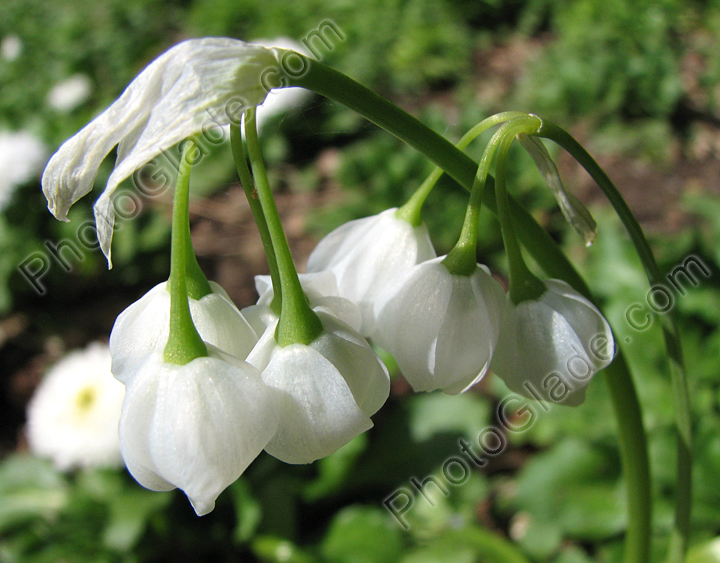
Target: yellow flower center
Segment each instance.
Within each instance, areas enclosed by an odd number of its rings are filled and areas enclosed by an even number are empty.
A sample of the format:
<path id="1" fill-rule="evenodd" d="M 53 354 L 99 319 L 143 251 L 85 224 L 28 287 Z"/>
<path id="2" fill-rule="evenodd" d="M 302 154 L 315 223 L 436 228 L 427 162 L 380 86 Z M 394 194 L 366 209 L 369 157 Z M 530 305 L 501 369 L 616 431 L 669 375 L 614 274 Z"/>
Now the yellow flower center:
<path id="1" fill-rule="evenodd" d="M 87 414 L 91 410 L 97 399 L 97 392 L 95 388 L 91 387 L 85 387 L 77 394 L 75 403 L 80 415 L 82 416 Z"/>

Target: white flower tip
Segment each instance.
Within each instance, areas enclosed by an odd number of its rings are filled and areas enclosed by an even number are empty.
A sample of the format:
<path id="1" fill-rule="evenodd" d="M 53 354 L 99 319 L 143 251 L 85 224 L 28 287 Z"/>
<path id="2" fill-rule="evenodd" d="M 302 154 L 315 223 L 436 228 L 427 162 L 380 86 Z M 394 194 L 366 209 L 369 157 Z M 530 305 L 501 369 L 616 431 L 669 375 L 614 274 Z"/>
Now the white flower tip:
<path id="1" fill-rule="evenodd" d="M 53 216 L 59 221 L 68 222 L 70 221 L 67 215 L 69 210 L 69 206 L 59 206 L 56 200 L 52 200 L 48 202 L 48 209 Z"/>
<path id="2" fill-rule="evenodd" d="M 97 236 L 100 247 L 108 262 L 108 269 L 112 269 L 111 250 L 111 245 L 115 219 L 115 211 L 112 200 L 106 192 L 104 192 L 94 206 L 93 210 L 95 219 Z"/>
<path id="3" fill-rule="evenodd" d="M 198 517 L 204 516 L 208 514 L 213 511 L 215 507 L 215 503 L 216 499 L 208 499 L 194 498 L 188 497 L 191 504 L 196 513 Z"/>

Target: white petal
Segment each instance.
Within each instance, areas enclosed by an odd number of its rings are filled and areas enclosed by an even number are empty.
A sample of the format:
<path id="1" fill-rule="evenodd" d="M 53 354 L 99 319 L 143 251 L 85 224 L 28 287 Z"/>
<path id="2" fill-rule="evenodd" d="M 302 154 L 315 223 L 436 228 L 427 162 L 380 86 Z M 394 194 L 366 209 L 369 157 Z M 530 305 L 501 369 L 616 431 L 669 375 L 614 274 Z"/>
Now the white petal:
<path id="1" fill-rule="evenodd" d="M 325 330 L 310 346 L 319 352 L 333 364 L 343 376 L 353 395 L 354 400 L 363 412 L 368 416 L 375 414 L 386 401 L 389 395 L 390 384 L 388 371 L 383 362 L 379 359 L 366 340 L 354 328 L 332 312 L 316 307 L 315 311 L 320 318 Z"/>
<path id="2" fill-rule="evenodd" d="M 566 283 L 559 280 L 545 280 L 548 291 L 537 300 L 530 300 L 514 305 L 509 301 L 492 365 L 493 370 L 501 377 L 510 390 L 529 398 L 536 398 L 576 407 L 583 402 L 587 386 L 596 372 L 608 364 L 612 358 L 594 352 L 597 338 L 601 338 L 608 349 L 613 350 L 614 342 L 610 328 L 601 313 L 589 302 Z"/>
<path id="3" fill-rule="evenodd" d="M 497 339 L 501 308 L 497 303 L 505 299 L 502 289 L 486 270 L 479 267 L 472 276 L 453 276 L 442 263 L 444 256 L 418 264 L 406 278 L 380 297 L 376 305 L 378 328 L 377 343 L 394 356 L 403 374 L 416 391 L 430 391 L 440 389 L 451 394 L 462 392 L 482 377 L 487 370 Z"/>
<path id="4" fill-rule="evenodd" d="M 121 442 L 128 467 L 135 478 L 146 487 L 174 486 L 182 489 L 189 497 L 198 515 L 206 514 L 214 508 L 215 499 L 228 485 L 235 481 L 265 446 L 277 427 L 277 392 L 263 384 L 257 371 L 246 363 L 232 360 L 210 347 L 211 357 L 198 358 L 183 366 L 163 363 L 160 352 L 150 356 L 130 385 L 121 420 Z"/>
<path id="5" fill-rule="evenodd" d="M 310 347 L 298 344 L 276 348 L 268 365 L 262 372 L 263 382 L 285 392 L 285 399 L 281 406 L 282 416 L 277 433 L 265 448 L 268 453 L 287 463 L 308 463 L 331 454 L 360 433 L 372 427 L 372 422 L 357 405 L 350 389 L 337 368 L 317 351 Z"/>
<path id="6" fill-rule="evenodd" d="M 308 463 L 330 454 L 373 425 L 370 418 L 386 401 L 389 394 L 389 376 L 385 367 L 364 339 L 346 324 L 325 312 L 316 310 L 325 330 L 308 346 L 296 344 L 281 349 L 274 340 L 275 325 L 270 326 L 248 358 L 249 362 L 261 368 L 263 381 L 285 392 L 286 397 L 277 434 L 266 448 L 267 452 L 287 463 Z"/>
<path id="7" fill-rule="evenodd" d="M 123 386 L 113 378 L 110 370 L 111 358 L 107 345 L 95 342 L 89 345 L 86 349 L 70 352 L 49 370 L 36 389 L 28 406 L 27 438 L 32 451 L 38 455 L 51 458 L 60 471 L 80 466 L 116 466 L 122 463 L 117 429 L 125 390 Z"/>
<path id="8" fill-rule="evenodd" d="M 135 376 L 131 378 L 132 384 L 126 384 L 126 390 L 119 427 L 121 450 L 123 459 L 129 471 L 142 486 L 155 491 L 168 491 L 177 487 L 162 477 L 154 463 L 148 440 L 149 430 L 153 422 L 157 401 L 158 388 L 161 383 L 159 376 L 162 369 L 162 359 L 161 354 L 154 354 L 148 357 Z"/>
<path id="9" fill-rule="evenodd" d="M 168 282 L 163 282 L 152 289 L 118 316 L 110 336 L 110 346 L 113 358 L 112 372 L 122 383 L 127 383 L 126 374 L 133 373 L 131 366 L 153 352 L 164 349 L 169 335 L 170 295 L 166 288 Z M 257 339 L 254 331 L 220 286 L 210 281 L 210 287 L 214 291 L 198 300 L 189 298 L 190 311 L 195 325 L 202 339 L 229 354 L 243 360 L 253 347 Z"/>
<path id="10" fill-rule="evenodd" d="M 323 238 L 310 255 L 307 266 L 307 272 L 317 272 L 329 269 L 335 273 L 340 296 L 350 300 L 359 306 L 363 320 L 360 333 L 371 338 L 375 333 L 374 303 L 382 291 L 406 275 L 412 266 L 418 263 L 436 257 L 426 226 L 413 227 L 407 222 L 395 216 L 397 209 L 393 208 L 376 215 L 346 223 Z"/>
<path id="11" fill-rule="evenodd" d="M 331 270 L 324 270 L 319 272 L 299 274 L 299 280 L 312 308 L 322 307 L 356 330 L 360 329 L 362 318 L 358 307 L 349 300 L 338 296 L 338 290 L 335 275 Z M 258 335 L 262 334 L 268 326 L 279 317 L 268 307 L 274 296 L 270 276 L 255 276 L 256 289 L 260 297 L 255 305 L 243 309 L 243 314 Z"/>
<path id="12" fill-rule="evenodd" d="M 262 103 L 266 94 L 261 75 L 267 69 L 278 65 L 275 51 L 227 38 L 206 38 L 185 41 L 164 53 L 135 78 L 118 100 L 73 137 L 64 143 L 50 161 L 43 176 L 43 190 L 47 198 L 50 210 L 58 219 L 65 219 L 70 206 L 91 190 L 100 164 L 114 146 L 119 144 L 116 166 L 108 181 L 106 189 L 95 207 L 98 236 L 103 252 L 109 257 L 114 217 L 112 194 L 120 183 L 140 167 L 179 142 L 202 131 L 203 126 L 211 119 L 219 125 L 226 125 L 231 120 L 224 106 L 232 99 L 242 100 L 247 107 Z"/>

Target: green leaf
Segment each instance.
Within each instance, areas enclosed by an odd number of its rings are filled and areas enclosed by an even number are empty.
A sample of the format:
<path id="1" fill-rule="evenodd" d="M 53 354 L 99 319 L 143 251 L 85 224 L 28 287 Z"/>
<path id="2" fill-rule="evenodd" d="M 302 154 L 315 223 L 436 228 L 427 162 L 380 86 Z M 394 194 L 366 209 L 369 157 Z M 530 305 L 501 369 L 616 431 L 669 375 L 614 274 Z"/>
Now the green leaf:
<path id="1" fill-rule="evenodd" d="M 157 492 L 147 490 L 135 485 L 126 487 L 116 496 L 110 500 L 108 524 L 103 533 L 103 542 L 107 547 L 120 551 L 130 551 L 137 543 L 145 531 L 149 521 L 153 515 L 167 506 L 173 496 L 173 492 Z"/>
<path id="2" fill-rule="evenodd" d="M 345 508 L 335 516 L 321 545 L 321 552 L 327 560 L 336 563 L 392 563 L 398 560 L 402 552 L 402 542 L 398 526 L 390 520 L 389 514 L 378 508 L 355 505 Z"/>
<path id="3" fill-rule="evenodd" d="M 461 433 L 474 442 L 477 438 L 478 434 L 487 424 L 490 409 L 486 401 L 481 396 L 471 393 L 452 396 L 441 393 L 432 393 L 414 396 L 411 400 L 409 406 L 410 411 L 409 424 L 413 439 L 417 442 L 425 441 L 437 434 L 450 433 Z"/>
<path id="4" fill-rule="evenodd" d="M 238 542 L 243 543 L 249 540 L 253 537 L 262 518 L 262 506 L 253 495 L 247 481 L 241 477 L 229 489 L 233 499 L 236 512 L 237 524 L 234 533 L 234 539 Z"/>
<path id="5" fill-rule="evenodd" d="M 304 486 L 303 493 L 304 499 L 311 502 L 334 492 L 342 488 L 348 476 L 354 468 L 357 459 L 366 449 L 368 441 L 367 434 L 360 434 L 355 438 L 331 455 L 320 460 L 316 463 L 319 473 L 318 478 Z"/>
<path id="6" fill-rule="evenodd" d="M 69 498 L 69 492 L 67 484 L 62 475 L 55 470 L 49 462 L 34 457 L 19 455 L 12 455 L 5 459 L 0 466 L 0 533 L 22 522 L 38 517 L 50 519 L 66 506 Z"/>
<path id="7" fill-rule="evenodd" d="M 256 556 L 260 558 L 264 561 L 282 563 L 313 563 L 314 559 L 308 554 L 304 552 L 293 543 L 284 539 L 272 536 L 259 536 L 253 542 L 251 547 Z"/>

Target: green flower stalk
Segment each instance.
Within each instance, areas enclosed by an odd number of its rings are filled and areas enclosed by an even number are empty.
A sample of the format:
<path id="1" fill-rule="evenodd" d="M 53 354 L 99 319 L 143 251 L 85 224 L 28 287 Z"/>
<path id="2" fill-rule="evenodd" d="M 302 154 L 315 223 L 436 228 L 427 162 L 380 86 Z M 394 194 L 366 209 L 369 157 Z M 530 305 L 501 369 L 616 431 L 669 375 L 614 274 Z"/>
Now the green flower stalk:
<path id="1" fill-rule="evenodd" d="M 275 295 L 282 295 L 282 305 L 276 335 L 277 343 L 282 347 L 297 343 L 307 345 L 314 341 L 323 330 L 321 322 L 310 306 L 302 289 L 272 193 L 263 161 L 262 153 L 256 129 L 254 108 L 245 113 L 245 132 L 249 156 L 257 189 L 257 193 L 267 225 L 272 244 L 277 261 L 278 275 L 280 286 L 274 288 Z"/>
<path id="2" fill-rule="evenodd" d="M 191 286 L 197 299 L 210 293 L 210 288 L 202 273 L 198 276 L 199 267 L 192 251 L 189 222 L 189 185 L 190 173 L 194 162 L 190 152 L 197 149 L 193 140 L 188 140 L 183 147 L 173 205 L 171 252 L 171 268 L 169 280 L 169 290 L 171 297 L 170 320 L 170 332 L 163 356 L 166 363 L 184 365 L 196 358 L 208 356 L 207 347 L 196 329 L 191 317 L 188 299 L 188 288 Z M 189 260 L 191 254 L 193 259 Z"/>
<path id="3" fill-rule="evenodd" d="M 248 166 L 241 132 L 238 124 L 230 124 L 230 137 L 233 156 L 243 189 L 246 195 L 251 211 L 256 223 L 267 259 L 273 286 L 278 289 L 273 296 L 270 307 L 275 314 L 279 315 L 281 310 L 282 295 L 280 290 L 281 284 L 277 261 L 270 232 L 253 178 Z"/>

